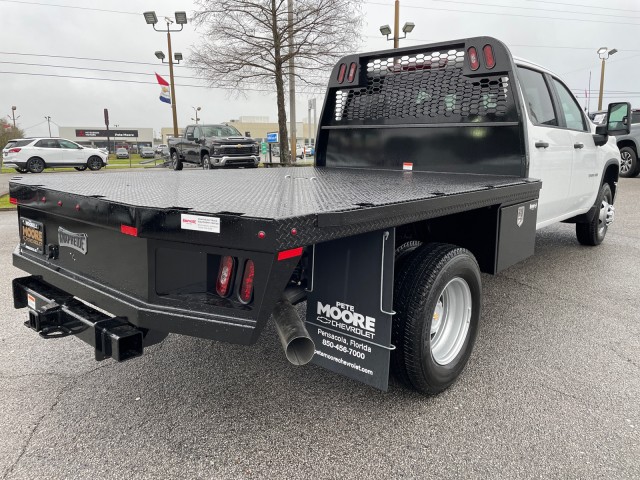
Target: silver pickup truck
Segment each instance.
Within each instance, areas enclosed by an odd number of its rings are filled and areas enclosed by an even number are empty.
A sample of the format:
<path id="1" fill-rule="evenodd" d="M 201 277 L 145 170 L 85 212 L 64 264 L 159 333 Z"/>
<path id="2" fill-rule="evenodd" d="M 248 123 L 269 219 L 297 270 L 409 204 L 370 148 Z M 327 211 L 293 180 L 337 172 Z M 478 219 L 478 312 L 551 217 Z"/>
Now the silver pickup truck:
<path id="1" fill-rule="evenodd" d="M 638 152 L 640 152 L 640 109 L 632 109 L 631 116 L 631 130 L 629 135 L 620 135 L 616 136 L 616 143 L 620 151 L 621 160 L 620 167 L 620 177 L 634 177 L 640 174 L 640 164 L 638 161 Z M 602 124 L 605 120 L 607 111 L 600 111 L 589 114 L 589 116 L 596 125 Z"/>

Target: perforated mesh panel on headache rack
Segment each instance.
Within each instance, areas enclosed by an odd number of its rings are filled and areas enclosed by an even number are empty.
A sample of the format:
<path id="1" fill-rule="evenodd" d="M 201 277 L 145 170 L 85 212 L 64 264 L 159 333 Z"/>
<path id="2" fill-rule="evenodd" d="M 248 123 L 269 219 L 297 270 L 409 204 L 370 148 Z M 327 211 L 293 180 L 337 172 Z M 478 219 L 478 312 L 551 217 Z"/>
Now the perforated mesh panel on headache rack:
<path id="1" fill-rule="evenodd" d="M 520 116 L 517 103 L 514 99 L 515 83 L 513 79 L 514 64 L 508 49 L 499 41 L 490 37 L 478 37 L 469 39 L 349 56 L 341 59 L 333 69 L 323 110 L 318 153 L 319 165 L 324 161 L 323 152 L 328 135 L 321 130 L 365 127 L 411 126 L 463 123 L 478 125 L 520 122 Z"/>
<path id="2" fill-rule="evenodd" d="M 337 64 L 331 76 L 325 110 L 331 125 L 372 121 L 376 123 L 398 120 L 428 123 L 474 121 L 517 121 L 513 99 L 511 78 L 514 65 L 505 46 L 496 39 L 482 37 L 460 41 L 398 49 L 346 57 Z M 484 49 L 486 45 L 490 45 L 493 67 L 487 69 Z M 470 47 L 475 50 L 477 69 L 471 70 Z M 349 80 L 353 64 L 355 68 L 351 83 Z M 345 74 L 340 78 L 342 64 Z"/>

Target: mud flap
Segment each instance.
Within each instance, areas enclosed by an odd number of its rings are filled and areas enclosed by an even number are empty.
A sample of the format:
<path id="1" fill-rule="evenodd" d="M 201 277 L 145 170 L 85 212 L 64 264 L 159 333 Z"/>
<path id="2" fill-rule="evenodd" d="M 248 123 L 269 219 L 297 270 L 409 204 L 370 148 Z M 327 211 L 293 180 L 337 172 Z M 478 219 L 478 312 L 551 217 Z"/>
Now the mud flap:
<path id="1" fill-rule="evenodd" d="M 313 276 L 307 302 L 306 327 L 316 346 L 316 353 L 312 362 L 327 369 L 385 391 L 388 387 L 391 332 L 393 294 L 395 229 L 388 229 L 319 244 L 314 247 L 313 258 Z"/>

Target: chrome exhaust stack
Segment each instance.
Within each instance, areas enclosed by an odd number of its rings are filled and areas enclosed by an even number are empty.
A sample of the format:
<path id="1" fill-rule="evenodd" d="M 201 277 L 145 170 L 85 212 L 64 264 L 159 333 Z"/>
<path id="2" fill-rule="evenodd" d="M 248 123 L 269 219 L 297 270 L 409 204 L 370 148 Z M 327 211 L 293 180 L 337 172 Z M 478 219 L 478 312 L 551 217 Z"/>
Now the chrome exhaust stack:
<path id="1" fill-rule="evenodd" d="M 283 299 L 278 302 L 274 308 L 273 313 L 276 329 L 287 358 L 289 362 L 295 365 L 305 365 L 312 359 L 315 353 L 315 345 L 307 331 L 303 321 L 298 315 L 293 305 L 287 299 Z"/>

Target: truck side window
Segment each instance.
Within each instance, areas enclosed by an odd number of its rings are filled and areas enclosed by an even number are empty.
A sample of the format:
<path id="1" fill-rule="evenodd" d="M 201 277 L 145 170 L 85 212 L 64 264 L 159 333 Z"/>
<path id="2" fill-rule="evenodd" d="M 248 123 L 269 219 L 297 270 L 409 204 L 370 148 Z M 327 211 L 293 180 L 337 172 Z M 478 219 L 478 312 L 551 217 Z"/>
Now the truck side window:
<path id="1" fill-rule="evenodd" d="M 194 137 L 194 127 L 190 126 L 192 127 L 187 127 L 185 134 L 185 137 L 190 140 L 192 140 Z"/>
<path id="2" fill-rule="evenodd" d="M 202 138 L 201 128 L 199 127 L 195 127 L 193 135 L 195 140 Z"/>
<path id="3" fill-rule="evenodd" d="M 580 107 L 576 102 L 573 96 L 563 84 L 554 78 L 553 81 L 559 97 L 561 105 L 565 118 L 567 128 L 577 130 L 586 131 L 586 124 Z"/>
<path id="4" fill-rule="evenodd" d="M 533 123 L 540 125 L 544 125 L 557 126 L 558 124 L 550 94 L 542 73 L 518 66 L 517 70 L 520 83 L 530 117 Z"/>

